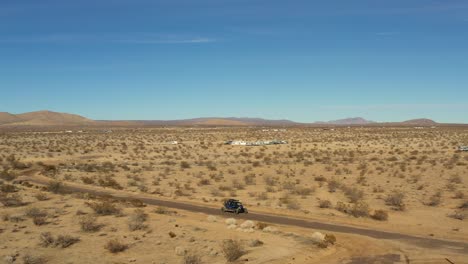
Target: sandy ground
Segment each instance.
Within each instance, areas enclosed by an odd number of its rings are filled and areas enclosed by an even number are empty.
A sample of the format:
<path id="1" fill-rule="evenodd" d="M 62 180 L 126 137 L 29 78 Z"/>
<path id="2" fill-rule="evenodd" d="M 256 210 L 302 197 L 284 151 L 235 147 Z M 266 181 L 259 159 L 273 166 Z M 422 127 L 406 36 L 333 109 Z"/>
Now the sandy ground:
<path id="1" fill-rule="evenodd" d="M 118 191 L 198 204 L 215 208 L 219 207 L 222 200 L 231 197 L 241 199 L 251 211 L 276 214 L 412 235 L 468 242 L 468 224 L 464 218 L 467 209 L 459 208 L 467 200 L 468 154 L 455 151 L 456 146 L 468 143 L 468 130 L 452 128 L 419 129 L 401 128 L 360 128 L 328 130 L 291 128 L 284 132 L 264 132 L 256 128 L 190 129 L 164 129 L 115 130 L 111 133 L 90 132 L 80 133 L 8 133 L 0 135 L 1 165 L 5 173 L 20 176 L 32 168 L 39 168 L 39 175 L 63 182 L 99 186 Z M 24 254 L 44 255 L 50 263 L 127 263 L 181 263 L 184 259 L 184 249 L 202 255 L 202 263 L 226 263 L 219 246 L 224 239 L 240 240 L 248 252 L 238 260 L 262 263 L 409 263 L 443 263 L 445 256 L 456 263 L 466 263 L 467 257 L 447 248 L 427 249 L 399 241 L 380 240 L 348 234 L 335 233 L 338 242 L 323 250 L 310 240 L 314 230 L 285 226 L 276 226 L 278 233 L 265 232 L 256 228 L 252 233 L 228 229 L 222 218 L 208 220 L 207 215 L 179 210 L 177 215 L 157 214 L 151 205 L 143 208 L 148 215 L 146 230 L 129 231 L 128 220 L 135 209 L 123 204 L 123 216 L 98 216 L 98 221 L 105 225 L 99 232 L 90 233 L 81 231 L 77 212 L 94 215 L 93 211 L 85 203 L 88 198 L 47 193 L 51 200 L 39 201 L 32 196 L 36 189 L 19 185 L 17 194 L 30 204 L 18 207 L 0 207 L 1 215 L 22 215 L 23 221 L 2 221 L 0 237 L 0 256 L 7 257 L 19 253 L 16 263 L 22 263 Z M 79 237 L 80 241 L 67 248 L 38 246 L 39 237 L 42 232 L 49 232 L 53 235 L 66 234 Z M 255 147 L 223 145 L 223 141 L 232 139 L 247 140 L 263 140 L 274 139 L 287 140 L 289 144 Z M 45 208 L 48 213 L 48 224 L 36 226 L 29 217 L 23 216 L 29 207 Z M 103 247 L 113 237 L 130 246 L 124 252 L 112 254 Z M 404 208 L 388 203 L 389 195 L 402 192 Z M 351 210 L 340 210 L 340 202 L 349 209 L 358 204 L 365 209 L 359 217 L 352 216 Z M 371 218 L 376 210 L 384 210 L 388 215 L 388 220 L 380 221 Z M 263 240 L 263 246 L 249 247 L 249 240 Z M 319 208 L 321 201 L 330 201 L 330 208 Z M 3 185 L 12 183 L 2 174 Z M 167 233 L 172 231 L 177 235 L 173 239 Z M 167 143 L 177 139 L 177 146 Z M 2 196 L 10 196 L 14 193 L 3 192 Z"/>

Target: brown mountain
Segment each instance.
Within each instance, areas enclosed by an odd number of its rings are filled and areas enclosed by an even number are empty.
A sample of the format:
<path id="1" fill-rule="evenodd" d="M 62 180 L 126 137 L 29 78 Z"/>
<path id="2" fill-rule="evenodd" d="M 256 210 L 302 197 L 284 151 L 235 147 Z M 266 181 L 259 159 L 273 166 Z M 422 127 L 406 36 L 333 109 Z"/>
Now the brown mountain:
<path id="1" fill-rule="evenodd" d="M 192 119 L 170 120 L 143 120 L 113 121 L 103 120 L 98 122 L 102 124 L 122 126 L 136 125 L 143 126 L 286 126 L 297 125 L 301 124 L 292 121 L 286 120 L 272 120 L 257 118 L 241 118 L 229 117 L 225 118 L 221 117 L 210 117 L 208 118 L 196 118 Z"/>
<path id="2" fill-rule="evenodd" d="M 48 111 L 35 111 L 37 112 L 32 112 L 14 115 L 9 113 L 2 113 L 0 116 L 0 125 L 7 126 L 61 126 L 84 125 L 90 125 L 95 123 L 95 121 L 86 118 L 78 115 L 73 114 L 63 113 Z"/>
<path id="3" fill-rule="evenodd" d="M 18 122 L 22 120 L 21 119 L 15 115 L 11 114 L 7 112 L 0 112 L 0 125 L 2 124 Z"/>
<path id="4" fill-rule="evenodd" d="M 422 119 L 415 119 L 409 120 L 402 122 L 401 123 L 405 125 L 415 125 L 428 126 L 437 125 L 438 123 L 430 119 L 424 118 L 420 118 Z"/>

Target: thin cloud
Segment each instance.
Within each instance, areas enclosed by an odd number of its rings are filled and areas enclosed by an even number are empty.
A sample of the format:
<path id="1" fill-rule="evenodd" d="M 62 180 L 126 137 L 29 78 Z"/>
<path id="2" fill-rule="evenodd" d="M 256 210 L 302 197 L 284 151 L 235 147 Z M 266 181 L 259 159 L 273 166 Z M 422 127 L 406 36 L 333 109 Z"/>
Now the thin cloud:
<path id="1" fill-rule="evenodd" d="M 124 43 L 133 44 L 199 44 L 215 42 L 218 40 L 217 39 L 204 37 L 197 37 L 181 35 L 168 35 L 145 33 L 136 33 L 134 34 L 125 34 L 121 35 L 107 34 L 97 34 L 93 35 L 87 34 L 52 34 L 42 35 L 20 36 L 9 36 L 0 38 L 0 43 L 39 43 L 62 44 L 89 43 L 119 43 L 126 44 Z"/>

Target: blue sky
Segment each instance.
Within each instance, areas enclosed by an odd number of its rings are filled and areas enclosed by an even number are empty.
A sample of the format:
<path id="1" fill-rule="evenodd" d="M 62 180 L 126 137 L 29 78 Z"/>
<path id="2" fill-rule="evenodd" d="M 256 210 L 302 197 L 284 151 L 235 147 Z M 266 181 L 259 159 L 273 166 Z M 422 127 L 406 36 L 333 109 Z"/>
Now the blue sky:
<path id="1" fill-rule="evenodd" d="M 426 116 L 440 122 L 468 122 L 468 0 L 392 0 L 332 1 L 226 0 L 40 0 L 0 0 L 0 111 L 18 113 L 45 109 L 79 114 L 94 119 L 175 119 L 216 116 L 258 117 L 308 122 L 358 116 L 377 121 L 398 121 Z"/>

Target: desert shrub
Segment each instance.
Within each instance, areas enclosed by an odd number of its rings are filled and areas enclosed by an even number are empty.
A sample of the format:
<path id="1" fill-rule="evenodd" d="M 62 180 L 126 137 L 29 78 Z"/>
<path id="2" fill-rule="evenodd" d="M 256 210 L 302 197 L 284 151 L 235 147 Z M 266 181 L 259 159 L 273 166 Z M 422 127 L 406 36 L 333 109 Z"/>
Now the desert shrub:
<path id="1" fill-rule="evenodd" d="M 116 253 L 121 252 L 127 249 L 128 247 L 129 246 L 125 244 L 116 239 L 111 239 L 113 240 L 110 240 L 106 243 L 105 248 L 106 249 L 110 252 L 112 253 Z"/>
<path id="2" fill-rule="evenodd" d="M 121 213 L 121 210 L 116 205 L 109 201 L 100 201 L 102 202 L 88 203 L 88 204 L 94 211 L 96 214 L 103 215 L 117 215 Z"/>
<path id="3" fill-rule="evenodd" d="M 430 206 L 436 206 L 440 204 L 442 199 L 442 193 L 439 191 L 430 197 L 428 201 L 424 203 L 425 205 Z"/>
<path id="4" fill-rule="evenodd" d="M 367 203 L 363 202 L 356 202 L 352 207 L 350 213 L 352 215 L 355 217 L 365 217 L 369 216 L 369 206 Z"/>
<path id="5" fill-rule="evenodd" d="M 56 238 L 54 238 L 50 232 L 45 232 L 40 234 L 40 242 L 39 244 L 44 247 L 57 247 L 66 248 L 76 243 L 80 240 L 78 237 L 74 237 L 69 235 L 60 235 Z"/>
<path id="6" fill-rule="evenodd" d="M 229 240 L 224 240 L 221 245 L 221 250 L 225 258 L 228 262 L 233 262 L 240 258 L 240 257 L 246 253 L 240 241 L 231 239 L 227 239 Z"/>
<path id="7" fill-rule="evenodd" d="M 468 201 L 464 201 L 461 205 L 458 206 L 459 209 L 468 209 Z"/>
<path id="8" fill-rule="evenodd" d="M 10 194 L 4 195 L 0 194 L 0 203 L 1 203 L 6 207 L 14 207 L 21 206 L 25 204 L 22 199 L 22 198 L 19 194 L 15 193 L 14 194 Z"/>
<path id="9" fill-rule="evenodd" d="M 451 183 L 458 184 L 462 183 L 462 179 L 458 174 L 454 174 L 456 175 L 452 175 L 449 179 L 450 184 Z"/>
<path id="10" fill-rule="evenodd" d="M 268 193 L 266 192 L 262 192 L 258 194 L 257 197 L 258 200 L 267 200 L 268 198 Z"/>
<path id="11" fill-rule="evenodd" d="M 50 232 L 44 232 L 40 234 L 40 240 L 39 245 L 43 246 L 41 247 L 46 247 L 53 246 L 55 243 L 55 239 Z"/>
<path id="12" fill-rule="evenodd" d="M 171 231 L 167 234 L 172 238 L 173 238 L 177 236 L 174 232 Z"/>
<path id="13" fill-rule="evenodd" d="M 375 210 L 373 214 L 371 215 L 371 219 L 372 218 L 379 221 L 387 221 L 388 219 L 388 213 L 384 210 Z"/>
<path id="14" fill-rule="evenodd" d="M 386 204 L 393 207 L 394 210 L 404 211 L 406 208 L 404 201 L 404 197 L 405 197 L 404 193 L 398 190 L 396 190 L 386 196 L 385 200 Z"/>
<path id="15" fill-rule="evenodd" d="M 93 178 L 84 176 L 82 177 L 81 178 L 82 182 L 86 184 L 95 184 L 95 180 Z"/>
<path id="16" fill-rule="evenodd" d="M 270 226 L 266 223 L 262 222 L 256 222 L 255 227 L 260 230 L 262 230 L 268 226 Z"/>
<path id="17" fill-rule="evenodd" d="M 38 193 L 37 193 L 33 196 L 39 201 L 44 201 L 49 199 L 49 198 L 45 193 L 40 192 Z"/>
<path id="18" fill-rule="evenodd" d="M 314 192 L 314 189 L 313 188 L 301 187 L 295 187 L 294 192 L 294 193 L 298 195 L 305 196 L 309 195 Z"/>
<path id="19" fill-rule="evenodd" d="M 0 192 L 8 193 L 12 193 L 17 191 L 17 188 L 13 185 L 8 184 L 4 184 L 0 186 Z"/>
<path id="20" fill-rule="evenodd" d="M 47 186 L 47 190 L 54 193 L 58 193 L 62 192 L 63 188 L 63 183 L 59 181 L 53 180 L 54 181 L 50 181 Z"/>
<path id="21" fill-rule="evenodd" d="M 244 183 L 247 185 L 255 185 L 256 183 L 255 178 L 255 174 L 251 174 L 244 176 Z"/>
<path id="22" fill-rule="evenodd" d="M 345 195 L 347 196 L 351 203 L 356 203 L 362 199 L 364 195 L 364 193 L 363 191 L 358 189 L 354 187 L 352 188 L 344 188 Z"/>
<path id="23" fill-rule="evenodd" d="M 183 264 L 200 264 L 202 263 L 202 259 L 200 255 L 198 253 L 189 251 L 185 254 L 183 258 Z"/>
<path id="24" fill-rule="evenodd" d="M 17 178 L 17 175 L 15 173 L 8 170 L 4 170 L 0 172 L 0 179 L 6 180 L 7 181 L 11 181 Z"/>
<path id="25" fill-rule="evenodd" d="M 68 235 L 59 235 L 56 240 L 55 243 L 55 245 L 60 247 L 62 248 L 66 248 L 80 241 L 81 240 L 77 237 L 75 237 Z"/>
<path id="26" fill-rule="evenodd" d="M 465 211 L 461 210 L 456 210 L 451 214 L 450 213 L 449 217 L 459 220 L 464 220 L 466 218 L 467 214 Z"/>
<path id="27" fill-rule="evenodd" d="M 40 208 L 34 207 L 30 207 L 25 210 L 25 215 L 32 218 L 35 217 L 46 217 L 47 215 L 47 211 L 39 209 Z"/>
<path id="28" fill-rule="evenodd" d="M 275 186 L 277 183 L 277 179 L 271 176 L 265 176 L 264 179 L 265 184 L 268 186 Z"/>
<path id="29" fill-rule="evenodd" d="M 161 214 L 171 214 L 171 211 L 167 209 L 168 208 L 162 206 L 158 206 L 154 211 L 154 213 Z"/>
<path id="30" fill-rule="evenodd" d="M 79 221 L 80 226 L 82 231 L 89 232 L 95 232 L 99 230 L 103 226 L 96 222 L 97 220 L 97 218 L 93 216 L 89 215 L 84 215 L 86 216 L 81 217 Z"/>
<path id="31" fill-rule="evenodd" d="M 456 199 L 463 199 L 465 195 L 463 191 L 459 191 L 455 192 L 455 194 L 453 198 Z"/>
<path id="32" fill-rule="evenodd" d="M 44 225 L 47 224 L 47 218 L 42 216 L 34 216 L 32 219 L 34 224 L 38 226 Z"/>
<path id="33" fill-rule="evenodd" d="M 336 242 L 336 237 L 332 234 L 325 234 L 325 236 L 321 235 L 323 236 L 323 239 L 319 241 L 316 241 L 315 244 L 320 248 L 326 248 L 331 245 L 334 245 Z"/>
<path id="34" fill-rule="evenodd" d="M 200 181 L 198 183 L 199 186 L 208 185 L 212 184 L 211 183 L 209 179 L 200 179 Z"/>
<path id="35" fill-rule="evenodd" d="M 98 180 L 98 184 L 103 187 L 107 187 L 112 188 L 118 190 L 122 190 L 123 188 L 115 179 L 108 175 L 107 176 L 99 178 Z"/>
<path id="36" fill-rule="evenodd" d="M 25 254 L 22 258 L 23 264 L 44 264 L 48 262 L 46 258 L 41 256 L 37 256 L 29 254 Z"/>
<path id="37" fill-rule="evenodd" d="M 328 200 L 320 200 L 319 203 L 319 207 L 322 208 L 331 208 L 332 206 L 331 202 Z"/>
<path id="38" fill-rule="evenodd" d="M 326 178 L 324 176 L 320 175 L 321 176 L 316 176 L 315 175 L 314 180 L 320 182 L 325 182 L 326 180 Z"/>
<path id="39" fill-rule="evenodd" d="M 285 204 L 288 209 L 292 210 L 296 210 L 300 209 L 300 205 L 298 201 L 290 196 L 288 195 L 284 195 L 283 197 L 279 198 L 280 205 L 283 204 Z"/>
<path id="40" fill-rule="evenodd" d="M 147 219 L 148 215 L 142 210 L 140 209 L 136 209 L 133 214 L 129 217 L 128 225 L 130 230 L 132 231 L 145 229 L 147 226 L 144 224 Z"/>
<path id="41" fill-rule="evenodd" d="M 337 191 L 335 190 L 341 186 L 340 182 L 335 179 L 330 179 L 332 180 L 328 181 L 328 186 L 329 192 L 333 193 L 333 192 Z"/>
<path id="42" fill-rule="evenodd" d="M 191 167 L 191 166 L 187 161 L 183 161 L 180 163 L 180 167 L 183 169 L 187 169 Z"/>

